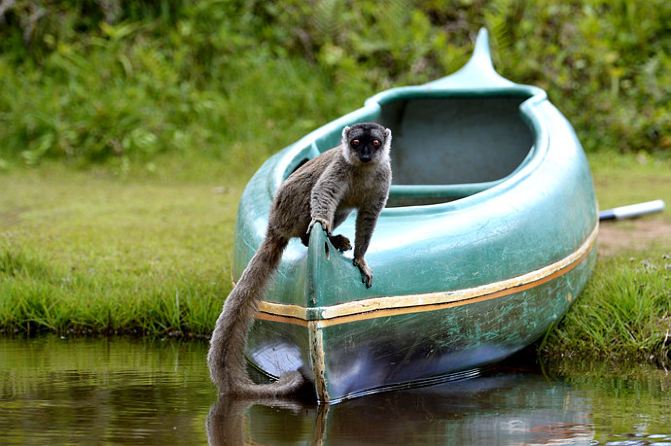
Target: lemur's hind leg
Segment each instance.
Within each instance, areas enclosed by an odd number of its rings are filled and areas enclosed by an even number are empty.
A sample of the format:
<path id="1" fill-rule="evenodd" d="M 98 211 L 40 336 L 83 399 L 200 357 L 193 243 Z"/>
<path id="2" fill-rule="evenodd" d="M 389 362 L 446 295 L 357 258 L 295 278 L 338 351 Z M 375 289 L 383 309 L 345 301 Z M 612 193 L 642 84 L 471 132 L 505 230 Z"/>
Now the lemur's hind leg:
<path id="1" fill-rule="evenodd" d="M 300 239 L 302 244 L 307 247 L 308 245 L 309 247 L 309 233 L 306 233 L 302 235 L 301 234 Z"/>
<path id="2" fill-rule="evenodd" d="M 331 243 L 338 251 L 343 252 L 347 251 L 352 249 L 352 246 L 348 238 L 340 234 L 336 235 L 328 236 Z"/>
<path id="3" fill-rule="evenodd" d="M 335 235 L 329 234 L 328 236 L 329 240 L 338 251 L 343 252 L 353 249 L 351 243 L 349 239 L 343 235 Z M 343 209 L 335 212 L 333 227 L 334 229 L 340 225 L 347 217 L 351 211 L 350 209 Z M 308 246 L 310 233 L 305 233 L 300 236 L 301 241 L 304 246 Z"/>
<path id="4" fill-rule="evenodd" d="M 338 251 L 342 252 L 347 251 L 353 249 L 350 241 L 346 236 L 339 234 L 337 235 L 329 235 L 329 240 Z M 334 218 L 334 222 L 333 227 L 334 229 L 340 225 L 347 217 L 351 211 L 350 209 L 344 209 L 336 211 Z"/>
<path id="5" fill-rule="evenodd" d="M 347 251 L 353 249 L 350 241 L 346 236 L 340 235 L 328 235 L 329 240 L 338 251 L 342 252 Z M 300 236 L 301 241 L 304 246 L 309 246 L 309 234 Z"/>

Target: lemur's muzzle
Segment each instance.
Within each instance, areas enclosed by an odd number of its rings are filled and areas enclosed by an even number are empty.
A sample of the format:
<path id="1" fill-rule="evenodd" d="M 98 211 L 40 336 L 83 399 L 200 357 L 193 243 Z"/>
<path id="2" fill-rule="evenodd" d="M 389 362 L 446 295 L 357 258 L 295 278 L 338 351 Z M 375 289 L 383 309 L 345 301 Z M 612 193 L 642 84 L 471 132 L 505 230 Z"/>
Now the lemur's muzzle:
<path id="1" fill-rule="evenodd" d="M 359 155 L 359 159 L 363 162 L 366 163 L 372 160 L 372 155 L 370 151 L 366 148 L 365 148 L 357 155 Z"/>

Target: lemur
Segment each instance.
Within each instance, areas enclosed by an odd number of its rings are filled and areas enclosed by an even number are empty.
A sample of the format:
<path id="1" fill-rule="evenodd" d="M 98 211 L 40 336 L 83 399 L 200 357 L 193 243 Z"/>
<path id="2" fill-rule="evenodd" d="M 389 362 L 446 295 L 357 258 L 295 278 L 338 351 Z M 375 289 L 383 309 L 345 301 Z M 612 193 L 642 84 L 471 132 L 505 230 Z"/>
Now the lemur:
<path id="1" fill-rule="evenodd" d="M 320 223 L 335 248 L 342 252 L 351 249 L 350 241 L 344 235 L 333 235 L 332 230 L 342 223 L 353 209 L 357 210 L 353 263 L 360 271 L 362 280 L 366 287 L 372 287 L 373 273 L 364 258 L 379 215 L 386 203 L 392 177 L 390 155 L 391 131 L 376 123 L 362 123 L 343 128 L 340 144 L 306 163 L 290 175 L 279 188 L 272 204 L 265 238 L 226 300 L 213 332 L 208 353 L 208 361 L 211 377 L 221 394 L 233 394 L 262 397 L 291 395 L 307 382 L 299 371 L 283 374 L 278 381 L 270 384 L 256 384 L 247 376 L 244 355 L 247 336 L 257 310 L 258 303 L 272 275 L 277 268 L 285 248 L 292 237 L 299 237 L 304 245 L 308 244 L 310 231 L 315 224 Z"/>

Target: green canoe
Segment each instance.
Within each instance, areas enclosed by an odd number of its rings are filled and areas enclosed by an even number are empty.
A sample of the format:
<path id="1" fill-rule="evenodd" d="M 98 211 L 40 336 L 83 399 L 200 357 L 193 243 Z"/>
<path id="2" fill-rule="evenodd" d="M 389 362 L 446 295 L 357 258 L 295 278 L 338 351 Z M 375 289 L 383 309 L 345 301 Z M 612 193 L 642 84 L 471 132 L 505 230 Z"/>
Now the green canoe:
<path id="1" fill-rule="evenodd" d="M 373 120 L 393 129 L 392 162 L 394 179 L 387 208 L 382 212 L 366 258 L 376 277 L 370 290 L 363 285 L 350 253 L 340 254 L 329 243 L 320 227 L 312 231 L 308 249 L 297 239 L 291 241 L 260 308 L 249 338 L 247 355 L 252 364 L 271 378 L 299 368 L 313 379 L 319 401 L 332 402 L 371 393 L 477 375 L 478 368 L 500 360 L 532 343 L 565 313 L 586 282 L 596 260 L 597 209 L 589 167 L 580 144 L 568 120 L 551 104 L 542 88 L 512 83 L 496 73 L 492 65 L 486 30 L 480 31 L 472 59 L 458 72 L 425 85 L 390 89 L 368 99 L 363 107 L 317 129 L 267 160 L 247 185 L 239 205 L 233 275 L 236 280 L 263 239 L 272 198 L 280 183 L 304 162 L 337 145 L 344 125 Z M 354 240 L 354 220 L 352 216 L 335 231 Z"/>

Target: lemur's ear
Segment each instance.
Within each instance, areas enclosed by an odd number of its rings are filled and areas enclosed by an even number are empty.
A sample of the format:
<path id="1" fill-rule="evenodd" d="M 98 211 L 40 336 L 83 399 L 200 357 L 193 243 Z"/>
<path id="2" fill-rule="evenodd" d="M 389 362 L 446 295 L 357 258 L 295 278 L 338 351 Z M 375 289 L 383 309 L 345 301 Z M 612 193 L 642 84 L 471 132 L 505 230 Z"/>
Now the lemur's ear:
<path id="1" fill-rule="evenodd" d="M 351 127 L 347 126 L 343 128 L 342 133 L 342 139 L 347 139 L 348 131 L 349 133 L 350 128 Z"/>
<path id="2" fill-rule="evenodd" d="M 392 134 L 390 129 L 386 127 L 384 132 L 385 134 L 385 146 L 389 147 L 392 139 Z"/>

